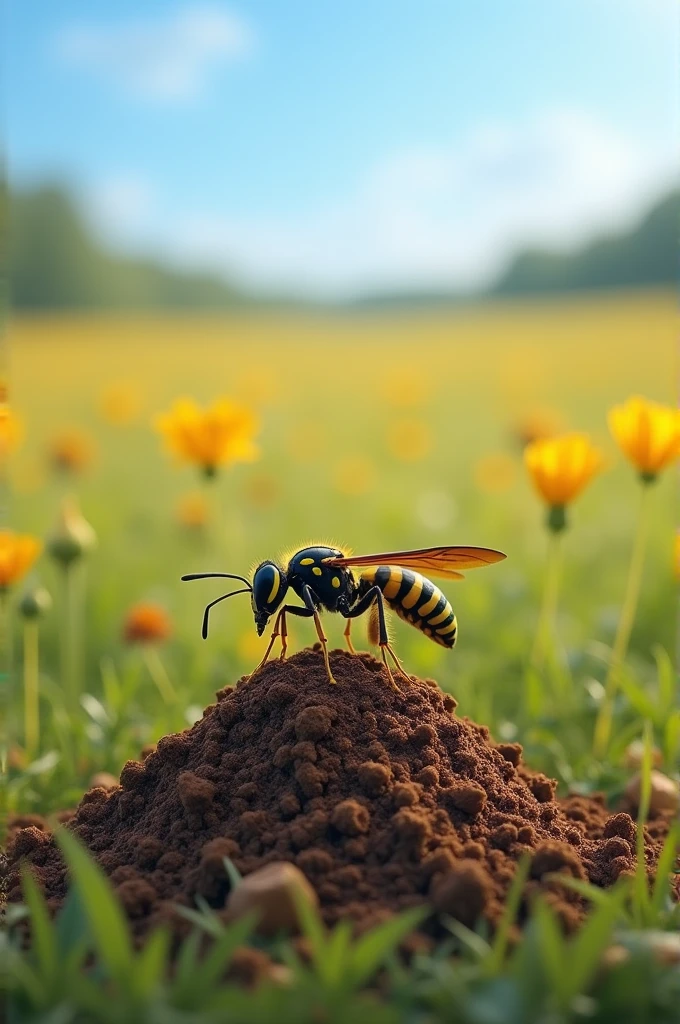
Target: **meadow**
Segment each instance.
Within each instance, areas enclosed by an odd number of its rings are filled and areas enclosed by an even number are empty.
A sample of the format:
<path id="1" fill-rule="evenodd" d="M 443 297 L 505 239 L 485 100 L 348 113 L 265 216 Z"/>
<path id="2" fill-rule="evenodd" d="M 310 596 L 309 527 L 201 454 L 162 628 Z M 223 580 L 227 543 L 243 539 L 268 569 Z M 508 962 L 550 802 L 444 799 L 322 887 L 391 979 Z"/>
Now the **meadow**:
<path id="1" fill-rule="evenodd" d="M 55 528 L 61 501 L 72 494 L 97 535 L 97 546 L 78 566 L 75 601 L 78 693 L 64 693 L 64 605 L 64 572 L 44 553 L 26 583 L 45 585 L 55 606 L 40 621 L 40 744 L 28 757 L 23 736 L 23 623 L 15 608 L 24 586 L 9 599 L 12 643 L 8 809 L 14 813 L 49 812 L 74 806 L 96 771 L 118 772 L 142 747 L 195 721 L 216 690 L 254 669 L 269 637 L 257 638 L 248 599 L 241 597 L 215 608 L 207 643 L 199 637 L 203 605 L 223 591 L 219 581 L 180 583 L 181 573 L 211 571 L 246 573 L 258 562 L 314 540 L 328 540 L 359 553 L 448 544 L 477 544 L 504 550 L 508 561 L 443 586 L 459 618 L 459 645 L 450 653 L 397 620 L 392 624 L 397 649 L 409 672 L 434 678 L 459 701 L 459 712 L 490 726 L 497 739 L 522 741 L 527 762 L 558 779 L 563 791 L 604 789 L 615 799 L 629 776 L 624 750 L 649 727 L 669 773 L 678 771 L 680 724 L 673 662 L 676 654 L 675 473 L 667 470 L 651 488 L 651 521 L 641 596 L 607 750 L 593 754 L 593 731 L 628 573 L 640 484 L 607 431 L 607 410 L 636 393 L 671 405 L 676 377 L 676 297 L 661 291 L 400 312 L 271 311 L 218 317 L 20 317 L 9 323 L 11 399 L 23 422 L 23 439 L 10 460 L 11 528 L 46 538 Z M 586 430 L 605 455 L 606 465 L 568 511 L 553 660 L 536 672 L 528 669 L 545 581 L 547 536 L 544 505 L 532 488 L 521 454 L 529 433 Z M 212 480 L 168 455 L 152 422 L 181 395 L 205 403 L 227 395 L 258 415 L 257 460 L 221 468 Z M 130 607 L 148 601 L 167 611 L 172 634 L 154 646 L 125 643 L 124 624 Z M 55 468 L 57 443 L 69 430 L 77 458 L 71 468 Z M 292 622 L 290 652 L 316 640 L 307 622 Z M 326 617 L 330 646 L 341 646 L 343 622 Z M 354 643 L 366 647 L 361 627 Z"/>

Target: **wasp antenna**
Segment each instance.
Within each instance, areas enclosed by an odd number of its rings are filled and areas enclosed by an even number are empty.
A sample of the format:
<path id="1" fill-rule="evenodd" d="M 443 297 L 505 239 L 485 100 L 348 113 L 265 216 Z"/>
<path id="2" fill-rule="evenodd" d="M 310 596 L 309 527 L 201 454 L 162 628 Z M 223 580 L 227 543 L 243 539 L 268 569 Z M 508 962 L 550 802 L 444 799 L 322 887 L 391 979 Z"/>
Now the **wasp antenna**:
<path id="1" fill-rule="evenodd" d="M 238 580 L 244 583 L 249 590 L 253 590 L 249 580 L 241 575 L 215 572 L 210 573 L 200 573 L 186 574 L 181 577 L 181 581 L 191 581 L 209 578 L 226 578 Z"/>
<path id="2" fill-rule="evenodd" d="M 251 592 L 252 588 L 248 587 L 249 588 L 244 588 L 225 594 L 209 603 L 206 607 L 204 613 L 202 625 L 202 637 L 205 641 L 208 636 L 208 626 L 209 612 L 215 605 L 232 596 L 239 594 Z"/>

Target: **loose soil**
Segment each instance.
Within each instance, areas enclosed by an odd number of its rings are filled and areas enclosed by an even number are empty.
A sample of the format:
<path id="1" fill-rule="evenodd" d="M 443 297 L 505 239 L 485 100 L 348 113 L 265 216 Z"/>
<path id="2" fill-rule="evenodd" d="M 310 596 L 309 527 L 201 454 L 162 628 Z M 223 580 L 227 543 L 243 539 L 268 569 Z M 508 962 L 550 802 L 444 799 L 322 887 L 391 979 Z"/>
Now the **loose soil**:
<path id="1" fill-rule="evenodd" d="M 255 676 L 219 692 L 198 723 L 185 732 L 164 737 L 143 761 L 129 761 L 123 768 L 118 789 L 92 788 L 68 823 L 109 876 L 139 938 L 155 925 L 168 922 L 179 933 L 187 926 L 173 906 L 193 906 L 199 894 L 216 908 L 223 907 L 230 888 L 223 861 L 228 856 L 243 875 L 279 859 L 296 863 L 314 887 L 327 923 L 349 916 L 361 930 L 389 914 L 425 902 L 469 925 L 484 917 L 492 927 L 498 922 L 520 856 L 529 854 L 531 862 L 524 903 L 538 890 L 552 903 L 567 930 L 575 928 L 586 913 L 582 899 L 550 876 L 559 873 L 607 887 L 635 867 L 636 825 L 627 812 L 609 813 L 602 798 L 572 797 L 556 802 L 554 781 L 523 766 L 521 745 L 492 742 L 487 729 L 455 714 L 456 702 L 429 680 L 400 681 L 401 690 L 393 689 L 381 664 L 370 656 L 335 651 L 330 655 L 337 686 L 329 685 L 319 651 L 309 648 L 285 662 L 272 661 Z M 27 860 L 54 909 L 66 895 L 67 875 L 55 842 L 39 819 L 28 819 L 16 830 L 9 848 L 9 899 L 21 899 L 18 862 Z M 661 818 L 644 830 L 646 868 L 652 875 L 668 823 Z"/>

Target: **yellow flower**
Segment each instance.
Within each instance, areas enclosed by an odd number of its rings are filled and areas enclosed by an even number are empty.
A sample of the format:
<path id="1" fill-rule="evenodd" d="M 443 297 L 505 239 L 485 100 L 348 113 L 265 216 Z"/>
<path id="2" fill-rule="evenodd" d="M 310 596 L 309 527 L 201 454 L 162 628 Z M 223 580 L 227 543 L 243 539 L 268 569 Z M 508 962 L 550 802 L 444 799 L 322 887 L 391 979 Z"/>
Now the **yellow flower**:
<path id="1" fill-rule="evenodd" d="M 4 590 L 22 578 L 29 570 L 40 553 L 42 545 L 39 540 L 29 535 L 19 535 L 3 529 L 0 533 L 0 590 Z"/>
<path id="2" fill-rule="evenodd" d="M 137 386 L 129 382 L 119 382 L 108 385 L 102 392 L 100 396 L 100 410 L 103 418 L 113 425 L 122 426 L 129 424 L 135 420 L 139 414 L 141 407 L 141 396 Z"/>
<path id="3" fill-rule="evenodd" d="M 258 427 L 257 418 L 250 410 L 227 399 L 220 399 L 204 410 L 192 399 L 183 398 L 176 401 L 170 412 L 156 417 L 155 426 L 163 436 L 170 451 L 182 459 L 200 466 L 208 476 L 213 476 L 218 466 L 238 462 L 250 462 L 257 459 L 259 452 L 253 439 Z"/>
<path id="4" fill-rule="evenodd" d="M 69 473 L 78 473 L 83 471 L 92 463 L 94 456 L 94 446 L 90 437 L 84 432 L 76 428 L 69 428 L 59 431 L 50 441 L 48 447 L 48 459 L 53 468 L 59 471 Z"/>
<path id="5" fill-rule="evenodd" d="M 626 457 L 640 472 L 645 480 L 650 481 L 664 468 L 673 462 L 680 454 L 680 410 L 651 401 L 639 396 L 635 396 L 628 399 L 625 403 L 610 410 L 608 419 L 611 432 Z"/>
<path id="6" fill-rule="evenodd" d="M 382 386 L 382 392 L 386 401 L 393 406 L 405 408 L 421 405 L 427 400 L 429 390 L 427 378 L 420 367 L 414 365 L 409 366 L 402 366 L 390 373 L 385 379 Z"/>
<path id="7" fill-rule="evenodd" d="M 571 433 L 556 437 L 534 441 L 526 447 L 524 455 L 525 463 L 538 493 L 551 508 L 561 510 L 581 493 L 595 474 L 603 468 L 604 462 L 601 452 L 595 448 L 587 434 Z M 563 518 L 558 517 L 551 525 L 556 530 L 564 527 Z"/>
<path id="8" fill-rule="evenodd" d="M 17 416 L 6 402 L 0 402 L 0 461 L 3 461 L 19 444 L 23 436 L 23 428 L 21 423 Z"/>
<path id="9" fill-rule="evenodd" d="M 404 461 L 417 461 L 423 459 L 429 454 L 433 443 L 432 432 L 429 426 L 425 421 L 415 418 L 404 418 L 392 422 L 388 429 L 388 443 L 393 455 Z"/>

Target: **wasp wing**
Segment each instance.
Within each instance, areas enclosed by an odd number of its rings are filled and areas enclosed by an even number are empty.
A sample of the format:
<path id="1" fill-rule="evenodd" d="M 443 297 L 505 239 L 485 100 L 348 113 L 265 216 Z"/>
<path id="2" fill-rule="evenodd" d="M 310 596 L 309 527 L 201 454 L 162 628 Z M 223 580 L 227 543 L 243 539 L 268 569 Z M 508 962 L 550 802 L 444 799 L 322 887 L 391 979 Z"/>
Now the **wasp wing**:
<path id="1" fill-rule="evenodd" d="M 324 563 L 335 566 L 359 566 L 392 565 L 410 569 L 441 578 L 454 579 L 464 578 L 460 571 L 493 564 L 504 559 L 507 555 L 497 550 L 478 547 L 461 546 L 427 548 L 408 551 L 400 551 L 359 556 L 335 557 L 324 559 Z"/>

